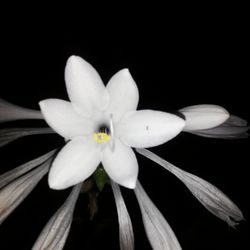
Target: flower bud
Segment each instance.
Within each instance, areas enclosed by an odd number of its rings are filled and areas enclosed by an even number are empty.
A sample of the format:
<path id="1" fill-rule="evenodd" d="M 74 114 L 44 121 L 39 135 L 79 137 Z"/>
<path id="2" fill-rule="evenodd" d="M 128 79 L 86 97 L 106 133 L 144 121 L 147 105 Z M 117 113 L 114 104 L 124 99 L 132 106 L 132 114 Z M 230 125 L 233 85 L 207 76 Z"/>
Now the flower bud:
<path id="1" fill-rule="evenodd" d="M 222 107 L 215 105 L 195 105 L 193 106 L 189 106 L 179 110 L 185 117 L 186 121 L 186 124 L 184 128 L 184 131 L 190 131 L 208 129 L 216 127 L 220 125 L 226 121 L 229 117 L 229 113 Z"/>

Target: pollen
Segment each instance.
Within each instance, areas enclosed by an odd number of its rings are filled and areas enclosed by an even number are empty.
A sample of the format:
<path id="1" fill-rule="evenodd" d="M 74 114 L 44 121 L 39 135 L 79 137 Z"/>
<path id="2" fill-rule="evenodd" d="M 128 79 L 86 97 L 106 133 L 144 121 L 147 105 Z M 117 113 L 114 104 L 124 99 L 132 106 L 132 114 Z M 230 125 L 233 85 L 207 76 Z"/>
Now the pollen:
<path id="1" fill-rule="evenodd" d="M 94 140 L 99 143 L 105 143 L 111 139 L 111 136 L 106 133 L 102 132 L 97 132 L 99 133 L 94 133 L 93 136 Z"/>

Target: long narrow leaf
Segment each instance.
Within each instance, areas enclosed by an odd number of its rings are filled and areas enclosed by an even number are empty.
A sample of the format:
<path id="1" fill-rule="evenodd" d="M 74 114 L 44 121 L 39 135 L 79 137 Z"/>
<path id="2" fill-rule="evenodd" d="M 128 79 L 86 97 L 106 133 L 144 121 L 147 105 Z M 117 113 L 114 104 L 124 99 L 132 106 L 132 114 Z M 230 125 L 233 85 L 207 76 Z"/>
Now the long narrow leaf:
<path id="1" fill-rule="evenodd" d="M 178 168 L 155 154 L 148 150 L 144 149 L 136 149 L 137 152 L 157 163 L 169 171 L 182 181 L 192 193 L 205 207 L 207 209 L 216 216 L 225 221 L 231 226 L 233 227 L 238 224 L 238 222 L 244 219 L 242 213 L 238 207 L 220 190 L 210 183 L 196 176 Z"/>
<path id="2" fill-rule="evenodd" d="M 43 134 L 47 134 L 54 133 L 54 132 L 52 129 L 48 128 L 44 127 L 46 128 L 15 128 L 1 129 L 0 132 L 0 147 L 1 147 L 8 144 L 17 139 L 26 136 Z"/>
<path id="3" fill-rule="evenodd" d="M 27 196 L 35 187 L 41 179 L 48 171 L 50 165 L 50 161 L 48 160 L 37 168 L 14 181 L 9 184 L 2 189 L 0 193 L 0 225 L 10 214 Z"/>
<path id="4" fill-rule="evenodd" d="M 129 214 L 126 207 L 125 203 L 120 190 L 119 185 L 111 181 L 111 184 L 114 196 L 117 209 L 119 225 L 119 229 L 120 247 L 121 250 L 133 250 L 134 248 L 134 237 L 132 225 Z"/>
<path id="5" fill-rule="evenodd" d="M 46 161 L 54 154 L 56 150 L 53 150 L 39 157 L 34 159 L 15 168 L 1 175 L 0 176 L 0 189 L 15 179 L 31 170 Z"/>
<path id="6" fill-rule="evenodd" d="M 141 211 L 145 229 L 148 238 L 151 245 L 154 250 L 180 250 L 181 247 L 174 233 L 168 223 L 165 219 L 161 213 L 150 199 L 138 181 L 135 189 L 134 189 Z"/>
<path id="7" fill-rule="evenodd" d="M 79 193 L 81 189 L 81 184 L 74 187 L 69 197 L 53 216 L 50 219 L 46 225 L 33 246 L 32 250 L 59 250 L 63 249 L 65 242 L 67 238 L 72 221 L 74 209 Z"/>
<path id="8" fill-rule="evenodd" d="M 30 119 L 44 119 L 40 111 L 30 109 L 18 106 L 8 102 L 2 99 L 0 99 L 0 123 L 2 122 L 6 122 L 15 120 Z"/>

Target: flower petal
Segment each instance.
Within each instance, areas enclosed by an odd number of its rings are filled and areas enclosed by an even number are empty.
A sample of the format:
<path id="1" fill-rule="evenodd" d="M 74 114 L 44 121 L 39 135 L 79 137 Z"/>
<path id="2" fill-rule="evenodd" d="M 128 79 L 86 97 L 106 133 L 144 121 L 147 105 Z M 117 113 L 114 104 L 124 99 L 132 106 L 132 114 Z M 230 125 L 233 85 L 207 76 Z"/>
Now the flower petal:
<path id="1" fill-rule="evenodd" d="M 100 154 L 99 150 L 93 140 L 86 138 L 82 137 L 78 137 L 67 143 L 59 153 L 56 157 L 53 163 L 50 171 L 48 180 L 50 188 L 55 189 L 64 189 L 79 183 L 83 181 L 91 175 L 95 170 L 100 162 Z"/>
<path id="2" fill-rule="evenodd" d="M 133 250 L 134 248 L 134 237 L 132 225 L 130 217 L 128 212 L 123 198 L 120 190 L 119 185 L 111 181 L 111 184 L 115 199 L 117 209 L 119 225 L 120 250 Z"/>
<path id="3" fill-rule="evenodd" d="M 128 113 L 121 121 L 117 126 L 116 132 L 118 137 L 126 144 L 132 147 L 143 148 L 156 146 L 162 144 L 171 139 L 181 132 L 185 124 L 184 120 L 175 115 L 159 111 L 147 110 L 141 110 Z"/>
<path id="4" fill-rule="evenodd" d="M 247 126 L 247 122 L 241 118 L 233 115 L 229 115 L 231 116 L 222 124 L 214 128 L 208 129 L 199 130 L 191 131 L 186 131 L 188 132 L 199 136 L 211 138 L 226 139 L 235 139 L 246 138 L 250 135 L 246 132 L 249 130 L 250 126 Z"/>
<path id="5" fill-rule="evenodd" d="M 70 100 L 80 113 L 81 115 L 86 116 L 91 116 L 92 112 L 96 109 L 100 109 L 101 110 L 105 109 L 108 104 L 108 93 L 98 73 L 90 64 L 80 57 L 76 56 L 71 56 L 68 60 L 66 65 L 65 72 L 65 78 L 68 95 Z"/>
<path id="6" fill-rule="evenodd" d="M 46 162 L 42 164 L 42 165 L 14 181 L 12 182 L 8 185 L 3 188 L 0 193 L 0 225 L 10 214 L 28 195 L 35 187 L 41 179 L 48 171 L 50 165 L 50 161 L 46 161 Z"/>
<path id="7" fill-rule="evenodd" d="M 43 249 L 50 250 L 55 250 L 53 249 L 59 250 L 63 249 L 67 238 L 72 221 L 73 217 L 74 208 L 81 189 L 81 184 L 76 185 L 69 196 L 62 206 L 58 210 L 50 219 L 42 231 L 31 250 L 39 250 Z"/>
<path id="8" fill-rule="evenodd" d="M 34 159 L 15 168 L 5 173 L 0 176 L 0 188 L 4 187 L 6 185 L 20 176 L 26 173 L 36 167 L 48 160 L 54 154 L 56 150 L 53 150 L 39 157 Z"/>
<path id="9" fill-rule="evenodd" d="M 179 110 L 185 117 L 186 119 L 186 124 L 184 128 L 184 131 L 191 131 L 196 130 L 209 129 L 220 125 L 226 121 L 229 117 L 229 113 L 222 107 L 215 105 L 192 105 L 194 106 L 189 106 Z"/>
<path id="10" fill-rule="evenodd" d="M 122 116 L 127 112 L 136 110 L 139 100 L 139 94 L 137 86 L 128 69 L 123 69 L 118 72 L 111 78 L 106 87 L 109 93 L 110 99 L 109 105 L 107 109 L 108 114 L 113 114 L 113 118 L 115 122 L 119 121 Z"/>
<path id="11" fill-rule="evenodd" d="M 2 122 L 6 122 L 15 120 L 30 119 L 43 119 L 43 117 L 40 111 L 24 108 L 10 103 L 2 99 L 0 99 L 0 123 Z"/>
<path id="12" fill-rule="evenodd" d="M 83 118 L 77 114 L 70 102 L 58 99 L 45 99 L 47 100 L 40 101 L 39 104 L 41 108 L 42 113 L 45 119 L 49 126 L 59 134 L 65 138 L 70 139 L 76 136 L 79 136 L 91 134 L 93 132 L 94 128 L 93 124 L 90 119 Z"/>
<path id="13" fill-rule="evenodd" d="M 168 223 L 165 219 L 161 213 L 150 199 L 139 182 L 138 180 L 135 190 L 134 189 L 141 211 L 144 225 L 147 236 L 149 241 L 151 245 L 154 250 L 181 250 L 181 247 L 174 233 Z"/>
<path id="14" fill-rule="evenodd" d="M 121 185 L 131 189 L 135 188 L 137 178 L 138 174 L 138 165 L 137 160 L 135 154 L 131 148 L 127 146 L 122 143 L 117 139 L 115 139 L 114 144 L 114 150 L 111 149 L 111 147 L 105 147 L 103 151 L 102 163 L 105 170 L 111 179 Z"/>
<path id="15" fill-rule="evenodd" d="M 39 128 L 33 127 L 35 128 L 16 128 L 0 129 L 0 147 L 1 147 L 10 143 L 17 139 L 25 136 L 43 134 L 47 134 L 54 133 L 54 131 L 49 128 L 45 127 L 46 128 Z"/>
<path id="16" fill-rule="evenodd" d="M 169 171 L 182 181 L 197 199 L 212 213 L 216 216 L 223 220 L 233 227 L 238 224 L 238 221 L 243 220 L 243 216 L 240 210 L 225 194 L 213 185 L 206 181 L 196 176 L 178 168 L 150 151 L 145 149 L 136 149 L 137 152 L 157 163 Z"/>

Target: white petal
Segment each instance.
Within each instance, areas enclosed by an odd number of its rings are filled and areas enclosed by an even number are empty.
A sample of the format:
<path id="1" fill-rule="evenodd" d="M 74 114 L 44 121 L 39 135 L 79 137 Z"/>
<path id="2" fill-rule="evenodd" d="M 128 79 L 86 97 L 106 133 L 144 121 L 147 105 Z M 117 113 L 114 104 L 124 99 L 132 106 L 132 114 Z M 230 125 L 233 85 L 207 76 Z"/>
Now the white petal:
<path id="1" fill-rule="evenodd" d="M 77 56 L 71 56 L 68 60 L 66 65 L 65 72 L 65 78 L 67 90 L 70 99 L 73 104 L 83 116 L 90 116 L 95 109 L 99 109 L 103 110 L 107 106 L 108 102 L 108 93 L 99 75 L 95 69 L 87 62 L 83 59 Z"/>
<path id="2" fill-rule="evenodd" d="M 10 214 L 28 195 L 35 187 L 41 179 L 48 171 L 50 165 L 50 161 L 47 161 L 41 165 L 37 168 L 33 170 L 14 181 L 9 184 L 2 189 L 0 193 L 0 225 Z"/>
<path id="3" fill-rule="evenodd" d="M 106 87 L 108 91 L 110 96 L 110 100 L 109 105 L 107 109 L 108 114 L 113 114 L 113 118 L 115 122 L 119 121 L 122 116 L 127 112 L 136 110 L 139 100 L 139 94 L 137 86 L 128 69 L 123 69 L 118 72 L 111 78 Z"/>
<path id="4" fill-rule="evenodd" d="M 159 111 L 147 110 L 141 110 L 128 113 L 121 121 L 117 126 L 116 132 L 118 137 L 126 144 L 132 147 L 143 148 L 156 146 L 162 144 L 171 139 L 181 132 L 185 124 L 184 120 L 175 115 Z"/>
<path id="5" fill-rule="evenodd" d="M 48 180 L 50 188 L 55 189 L 64 189 L 79 183 L 83 181 L 91 175 L 95 170 L 100 162 L 100 154 L 99 150 L 94 142 L 94 140 L 82 137 L 78 137 L 66 144 L 56 157 L 52 165 L 51 169 L 49 173 L 49 180 Z"/>
<path id="6" fill-rule="evenodd" d="M 119 185 L 111 181 L 111 184 L 115 199 L 115 201 L 117 209 L 119 225 L 119 230 L 120 246 L 120 250 L 133 250 L 134 248 L 134 237 L 132 225 L 130 217 L 128 212 L 123 198 L 121 192 Z"/>
<path id="7" fill-rule="evenodd" d="M 31 128 L 23 128 L 19 127 L 21 128 L 16 128 L 0 129 L 0 147 L 1 147 L 10 143 L 17 139 L 21 138 L 21 137 L 33 135 L 43 134 L 47 134 L 54 133 L 54 131 L 49 128 L 45 127 L 45 128 L 40 127 L 36 128 L 37 127 Z"/>
<path id="8" fill-rule="evenodd" d="M 43 119 L 43 117 L 40 111 L 24 108 L 13 104 L 6 101 L 2 99 L 0 99 L 0 123 L 2 122 L 6 122 L 15 120 L 30 119 Z"/>
<path id="9" fill-rule="evenodd" d="M 138 174 L 138 165 L 137 160 L 135 154 L 131 148 L 127 146 L 122 143 L 117 139 L 115 139 L 114 143 L 114 150 L 111 149 L 111 147 L 105 147 L 103 154 L 102 163 L 105 170 L 111 179 L 118 183 L 119 184 L 128 188 L 135 188 L 137 178 Z"/>
<path id="10" fill-rule="evenodd" d="M 184 128 L 184 132 L 185 131 L 199 130 L 212 128 L 218 126 L 226 121 L 229 117 L 229 113 L 222 107 L 215 105 L 195 105 L 193 106 L 189 106 L 179 110 L 185 117 L 186 119 L 186 124 Z"/>
<path id="11" fill-rule="evenodd" d="M 94 128 L 92 123 L 90 119 L 84 118 L 78 115 L 70 102 L 58 99 L 45 99 L 47 100 L 40 101 L 39 104 L 41 108 L 42 113 L 45 119 L 49 126 L 59 134 L 65 138 L 70 139 L 76 136 L 88 135 L 92 133 Z"/>
<path id="12" fill-rule="evenodd" d="M 161 213 L 150 199 L 138 181 L 135 189 L 135 193 L 141 210 L 143 221 L 146 233 L 149 241 L 151 245 L 154 250 L 181 250 L 181 247 L 174 233 L 168 223 L 165 219 Z"/>
<path id="13" fill-rule="evenodd" d="M 137 152 L 157 163 L 169 171 L 182 181 L 192 193 L 201 203 L 203 205 L 212 213 L 216 216 L 225 221 L 231 226 L 233 227 L 238 224 L 239 221 L 244 219 L 242 213 L 238 207 L 220 190 L 210 183 L 196 176 L 178 168 L 150 151 L 145 149 L 136 149 Z"/>
<path id="14" fill-rule="evenodd" d="M 72 222 L 74 209 L 79 193 L 81 189 L 81 183 L 73 188 L 69 197 L 53 216 L 50 219 L 39 236 L 31 250 L 39 250 L 43 249 L 50 250 L 60 250 L 64 247 L 69 231 Z"/>
<path id="15" fill-rule="evenodd" d="M 36 167 L 48 160 L 54 154 L 56 150 L 53 150 L 41 156 L 23 164 L 1 175 L 0 176 L 0 188 L 4 187 L 12 181 Z"/>

